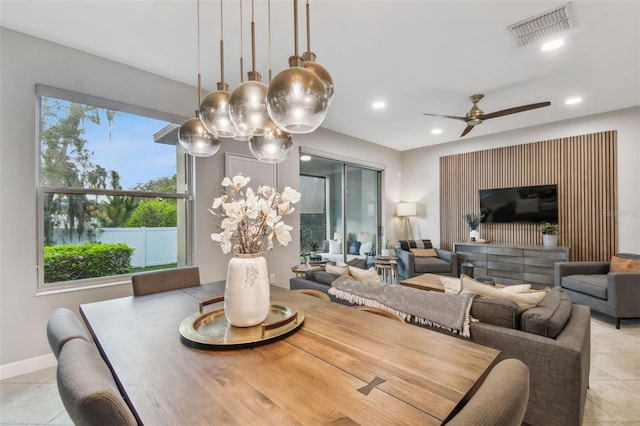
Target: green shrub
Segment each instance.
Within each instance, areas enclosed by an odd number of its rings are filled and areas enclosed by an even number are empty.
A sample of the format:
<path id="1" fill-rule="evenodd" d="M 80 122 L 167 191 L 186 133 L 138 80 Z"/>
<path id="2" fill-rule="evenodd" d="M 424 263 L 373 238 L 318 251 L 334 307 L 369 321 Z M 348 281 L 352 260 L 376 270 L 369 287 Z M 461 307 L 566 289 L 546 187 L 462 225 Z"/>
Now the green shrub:
<path id="1" fill-rule="evenodd" d="M 169 200 L 148 200 L 140 203 L 131 215 L 127 222 L 127 227 L 177 227 L 177 207 L 176 203 Z"/>
<path id="2" fill-rule="evenodd" d="M 131 259 L 134 249 L 129 247 L 125 244 L 86 244 L 82 245 L 70 245 L 48 246 L 44 247 L 44 279 L 45 283 L 57 282 L 124 274 L 128 273 L 131 268 Z"/>

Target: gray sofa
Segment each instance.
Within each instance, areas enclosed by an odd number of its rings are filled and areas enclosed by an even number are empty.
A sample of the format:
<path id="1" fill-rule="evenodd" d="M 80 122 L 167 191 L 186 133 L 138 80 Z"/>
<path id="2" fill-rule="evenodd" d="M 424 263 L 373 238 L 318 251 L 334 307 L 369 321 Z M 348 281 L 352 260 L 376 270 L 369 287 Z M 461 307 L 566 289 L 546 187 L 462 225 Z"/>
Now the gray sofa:
<path id="1" fill-rule="evenodd" d="M 620 329 L 620 320 L 628 318 L 640 318 L 640 273 L 624 272 L 609 272 L 610 262 L 559 262 L 554 264 L 554 286 L 563 288 L 569 295 L 574 303 L 587 305 L 593 310 L 613 317 L 616 321 L 616 328 Z M 615 256 L 627 259 L 640 259 L 640 255 L 625 253 L 620 253 Z"/>
<path id="2" fill-rule="evenodd" d="M 590 367 L 590 307 L 573 304 L 563 290 L 554 288 L 537 307 L 521 313 L 515 303 L 507 300 L 478 298 L 474 301 L 471 314 L 480 321 L 470 323 L 471 341 L 500 350 L 502 358 L 516 358 L 525 363 L 530 371 L 530 398 L 524 422 L 531 425 L 581 425 L 583 417 Z M 339 276 L 321 271 L 311 271 L 304 277 L 290 278 L 290 288 L 312 288 L 327 293 L 332 283 Z M 330 295 L 332 300 L 339 303 L 347 303 Z M 442 328 L 432 328 L 436 331 L 443 332 Z"/>
<path id="3" fill-rule="evenodd" d="M 398 272 L 401 278 L 409 278 L 426 273 L 431 273 L 456 276 L 458 275 L 458 265 L 456 253 L 433 247 L 431 241 L 427 240 L 400 240 L 398 243 L 400 249 L 396 251 L 398 258 Z M 428 248 L 434 248 L 438 255 L 437 257 L 417 257 L 409 250 L 421 246 Z"/>

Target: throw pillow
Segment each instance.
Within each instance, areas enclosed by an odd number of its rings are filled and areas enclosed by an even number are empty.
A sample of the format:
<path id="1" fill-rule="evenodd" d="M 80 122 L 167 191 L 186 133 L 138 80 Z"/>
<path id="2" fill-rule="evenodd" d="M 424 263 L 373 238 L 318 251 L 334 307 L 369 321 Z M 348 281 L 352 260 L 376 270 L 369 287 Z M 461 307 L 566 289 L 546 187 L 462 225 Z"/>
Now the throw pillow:
<path id="1" fill-rule="evenodd" d="M 609 272 L 640 272 L 640 260 L 623 258 L 616 256 L 612 256 L 610 263 L 610 267 Z"/>
<path id="2" fill-rule="evenodd" d="M 359 232 L 357 238 L 357 240 L 361 242 L 362 243 L 368 242 L 372 242 L 372 236 L 370 235 L 372 234 Z"/>
<path id="3" fill-rule="evenodd" d="M 329 240 L 323 240 L 322 243 L 322 252 L 324 253 L 328 253 L 329 251 Z"/>
<path id="4" fill-rule="evenodd" d="M 361 244 L 361 242 L 357 241 L 351 241 L 349 245 L 348 255 L 349 254 L 351 254 L 358 255 L 360 250 Z"/>
<path id="5" fill-rule="evenodd" d="M 525 310 L 538 304 L 546 295 L 548 291 L 533 291 L 511 294 L 493 286 L 481 283 L 463 274 L 461 275 L 462 289 L 461 293 L 469 293 L 491 298 L 512 300 L 518 305 L 520 309 Z"/>
<path id="6" fill-rule="evenodd" d="M 444 288 L 445 293 L 454 294 L 459 294 L 462 288 L 461 282 L 460 278 L 454 277 L 450 277 L 438 275 L 438 277 Z"/>
<path id="7" fill-rule="evenodd" d="M 332 254 L 341 254 L 342 252 L 342 241 L 340 240 L 330 240 L 329 243 L 329 253 Z"/>
<path id="8" fill-rule="evenodd" d="M 367 242 L 362 242 L 359 253 L 361 256 L 365 256 L 366 255 L 371 251 L 373 246 L 373 242 L 369 241 Z"/>
<path id="9" fill-rule="evenodd" d="M 325 267 L 325 271 L 329 273 L 331 273 L 339 275 L 349 275 L 349 270 L 348 266 L 335 266 L 331 264 L 328 263 Z"/>
<path id="10" fill-rule="evenodd" d="M 526 292 L 530 290 L 530 284 L 524 284 L 520 285 L 512 285 L 500 288 L 501 292 L 512 294 Z"/>
<path id="11" fill-rule="evenodd" d="M 349 273 L 353 279 L 358 281 L 373 282 L 380 282 L 380 278 L 376 271 L 373 267 L 367 270 L 365 270 L 351 266 L 349 268 Z"/>
<path id="12" fill-rule="evenodd" d="M 414 255 L 416 257 L 438 257 L 438 254 L 436 250 L 432 248 L 423 249 L 421 248 L 411 248 L 410 250 Z"/>

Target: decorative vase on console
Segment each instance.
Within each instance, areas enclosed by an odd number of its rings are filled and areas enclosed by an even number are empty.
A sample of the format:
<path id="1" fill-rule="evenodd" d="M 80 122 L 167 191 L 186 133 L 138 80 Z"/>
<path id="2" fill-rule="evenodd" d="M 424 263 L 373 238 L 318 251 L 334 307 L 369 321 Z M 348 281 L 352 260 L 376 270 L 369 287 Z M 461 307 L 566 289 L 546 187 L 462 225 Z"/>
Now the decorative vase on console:
<path id="1" fill-rule="evenodd" d="M 470 233 L 470 240 L 473 242 L 480 240 L 480 234 L 478 228 L 482 218 L 482 214 L 478 214 L 466 213 L 463 217 L 466 222 L 469 226 L 471 230 Z"/>
<path id="2" fill-rule="evenodd" d="M 212 240 L 220 244 L 223 253 L 236 253 L 228 263 L 224 305 L 225 315 L 228 322 L 235 327 L 248 327 L 260 324 L 265 320 L 269 312 L 270 302 L 269 274 L 266 260 L 262 255 L 263 251 L 270 252 L 273 248 L 274 237 L 282 247 L 287 245 L 291 240 L 290 232 L 293 228 L 282 222 L 282 217 L 294 211 L 292 205 L 300 200 L 300 193 L 287 186 L 281 194 L 269 186 L 260 186 L 255 193 L 251 188 L 242 189 L 249 183 L 250 178 L 239 175 L 232 178 L 225 177 L 221 184 L 227 192 L 215 199 L 209 212 L 215 217 L 222 216 L 222 221 L 218 226 L 221 232 L 211 234 Z M 221 214 L 216 213 L 217 209 L 223 209 Z"/>

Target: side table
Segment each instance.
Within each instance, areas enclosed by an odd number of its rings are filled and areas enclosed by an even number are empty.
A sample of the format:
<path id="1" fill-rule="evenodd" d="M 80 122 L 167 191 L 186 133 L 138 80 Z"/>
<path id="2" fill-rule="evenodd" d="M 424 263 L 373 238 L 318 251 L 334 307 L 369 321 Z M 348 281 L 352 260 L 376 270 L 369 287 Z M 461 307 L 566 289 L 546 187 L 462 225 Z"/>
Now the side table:
<path id="1" fill-rule="evenodd" d="M 386 283 L 389 277 L 392 284 L 394 281 L 394 277 L 398 282 L 398 257 L 394 256 L 376 256 L 375 261 L 375 267 L 378 274 L 382 276 L 382 280 Z"/>

